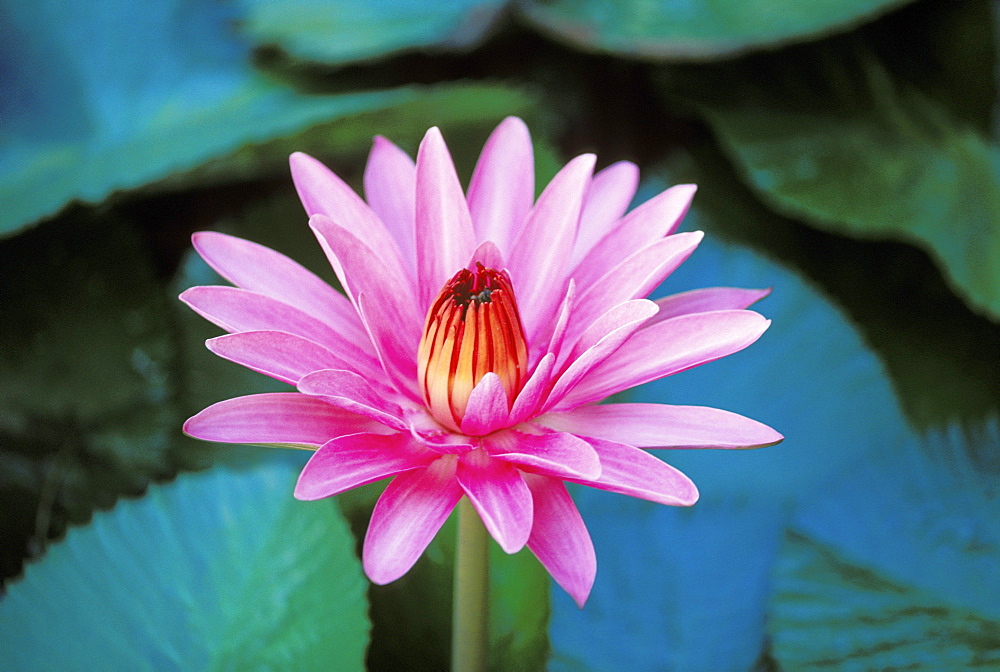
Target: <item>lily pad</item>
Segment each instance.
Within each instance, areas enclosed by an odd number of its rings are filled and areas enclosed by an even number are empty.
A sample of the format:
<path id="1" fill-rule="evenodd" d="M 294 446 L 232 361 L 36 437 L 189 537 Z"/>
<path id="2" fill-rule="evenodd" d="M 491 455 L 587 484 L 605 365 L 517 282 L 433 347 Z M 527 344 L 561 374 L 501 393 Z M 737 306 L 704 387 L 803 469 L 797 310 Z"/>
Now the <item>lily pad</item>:
<path id="1" fill-rule="evenodd" d="M 931 432 L 919 441 L 885 446 L 843 473 L 842 477 L 828 487 L 825 496 L 811 500 L 796 513 L 794 528 L 798 533 L 837 552 L 843 560 L 876 570 L 883 578 L 913 588 L 942 605 L 994 622 L 1000 646 L 1000 578 L 995 571 L 1000 562 L 1000 423 L 995 418 L 982 426 L 965 428 L 955 425 L 944 431 Z"/>
<path id="2" fill-rule="evenodd" d="M 301 95 L 251 70 L 247 44 L 240 42 L 227 25 L 238 18 L 226 4 L 206 2 L 133 3 L 117 0 L 99 4 L 72 0 L 65 2 L 7 3 L 0 10 L 8 37 L 0 49 L 0 63 L 8 84 L 0 106 L 5 122 L 5 137 L 0 149 L 0 235 L 9 235 L 40 219 L 52 216 L 71 201 L 99 202 L 115 191 L 134 188 L 228 155 L 243 146 L 298 132 L 312 125 L 413 99 L 417 93 L 408 89 L 323 96 Z"/>
<path id="3" fill-rule="evenodd" d="M 240 28 L 256 43 L 279 46 L 286 53 L 298 59 L 335 64 L 371 59 L 407 49 L 432 49 L 439 52 L 470 49 L 492 28 L 508 0 L 452 0 L 448 2 L 429 2 L 418 0 L 384 3 L 361 0 L 347 0 L 331 4 L 322 0 L 239 0 L 244 13 Z"/>
<path id="4" fill-rule="evenodd" d="M 716 59 L 745 51 L 808 39 L 849 28 L 872 19 L 904 4 L 909 0 L 814 0 L 807 2 L 792 0 L 759 0 L 752 2 L 737 0 L 698 0 L 683 2 L 640 0 L 605 2 L 598 0 L 531 0 L 520 5 L 525 18 L 538 27 L 560 39 L 582 48 L 647 59 L 700 60 Z"/>
<path id="5" fill-rule="evenodd" d="M 973 310 L 1000 321 L 1000 148 L 921 91 L 894 78 L 876 58 L 860 52 L 847 56 L 838 53 L 811 60 L 772 58 L 755 64 L 752 84 L 744 78 L 751 71 L 734 67 L 725 82 L 715 80 L 716 90 L 692 96 L 725 151 L 751 187 L 773 210 L 825 230 L 866 239 L 887 239 L 914 244 L 931 254 L 954 290 Z"/>
<path id="6" fill-rule="evenodd" d="M 995 670 L 1000 663 L 1000 624 L 947 604 L 918 590 L 893 582 L 844 560 L 827 549 L 793 536 L 787 544 L 779 567 L 772 618 L 774 623 L 773 650 L 781 669 L 857 671 L 878 669 L 937 670 Z"/>
<path id="7" fill-rule="evenodd" d="M 829 301 L 794 274 L 744 248 L 722 244 L 708 236 L 687 262 L 656 292 L 661 295 L 705 286 L 774 287 L 773 294 L 753 307 L 774 321 L 762 338 L 742 352 L 632 390 L 622 400 L 712 406 L 734 411 L 767 423 L 786 436 L 783 444 L 750 451 L 657 451 L 653 453 L 690 475 L 699 488 L 702 500 L 686 511 L 580 487 L 573 493 L 595 542 L 599 568 L 592 596 L 583 611 L 555 591 L 550 631 L 555 669 L 604 669 L 614 666 L 642 670 L 673 669 L 696 670 L 751 669 L 765 652 L 771 579 L 790 514 L 798 502 L 824 492 L 826 485 L 869 452 L 911 435 L 882 368 L 853 327 Z M 683 227 L 699 228 L 700 222 L 697 200 Z"/>
<path id="8" fill-rule="evenodd" d="M 70 530 L 64 542 L 52 547 L 43 560 L 28 567 L 23 579 L 11 585 L 0 606 L 0 646 L 11 669 L 93 670 L 98 669 L 240 669 L 363 670 L 368 633 L 364 579 L 353 551 L 354 540 L 333 503 L 299 503 L 291 494 L 299 465 L 285 460 L 242 471 L 220 469 L 184 476 L 166 486 L 154 486 L 144 498 L 120 503 L 113 511 L 97 514 L 90 525 Z"/>

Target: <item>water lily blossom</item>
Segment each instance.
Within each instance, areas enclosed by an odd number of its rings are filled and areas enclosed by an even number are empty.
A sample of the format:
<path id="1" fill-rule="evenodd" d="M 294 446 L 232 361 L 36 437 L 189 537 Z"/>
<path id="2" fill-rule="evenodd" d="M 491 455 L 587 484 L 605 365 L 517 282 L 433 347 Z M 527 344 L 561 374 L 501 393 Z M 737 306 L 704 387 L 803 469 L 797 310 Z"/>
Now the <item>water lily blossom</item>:
<path id="1" fill-rule="evenodd" d="M 219 402 L 189 419 L 186 433 L 210 441 L 303 447 L 315 451 L 300 475 L 294 496 L 311 501 L 391 477 L 373 512 L 363 547 L 363 568 L 374 583 L 393 582 L 412 567 L 462 497 L 467 497 L 492 537 L 509 554 L 527 546 L 562 587 L 582 606 L 595 580 L 596 561 L 591 539 L 564 483 L 572 482 L 670 505 L 692 505 L 699 495 L 693 482 L 644 448 L 753 448 L 776 443 L 783 437 L 763 424 L 726 411 L 703 407 L 629 403 L 598 405 L 609 395 L 726 356 L 755 342 L 770 322 L 747 307 L 768 291 L 719 288 L 696 290 L 654 301 L 645 298 L 697 248 L 701 232 L 675 233 L 694 195 L 693 185 L 674 186 L 626 214 L 638 183 L 637 167 L 621 161 L 594 174 L 595 156 L 586 154 L 569 161 L 535 200 L 532 145 L 524 122 L 509 117 L 491 134 L 464 194 L 439 129 L 426 132 L 415 161 L 388 140 L 376 137 L 364 176 L 365 201 L 319 161 L 299 152 L 291 157 L 292 175 L 312 229 L 346 291 L 343 295 L 291 259 L 260 245 L 217 232 L 195 233 L 194 246 L 207 263 L 236 287 L 195 286 L 180 297 L 197 312 L 230 333 L 207 341 L 213 353 L 295 386 L 295 392 L 251 395 Z"/>

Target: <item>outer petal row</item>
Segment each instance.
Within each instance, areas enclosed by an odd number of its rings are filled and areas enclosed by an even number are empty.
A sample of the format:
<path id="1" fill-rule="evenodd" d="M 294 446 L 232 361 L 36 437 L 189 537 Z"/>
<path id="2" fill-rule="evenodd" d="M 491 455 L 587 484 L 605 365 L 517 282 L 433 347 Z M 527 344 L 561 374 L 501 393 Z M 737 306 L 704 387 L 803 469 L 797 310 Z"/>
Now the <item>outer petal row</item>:
<path id="1" fill-rule="evenodd" d="M 581 516 L 562 482 L 558 479 L 532 474 L 525 474 L 524 478 L 532 494 L 534 505 L 534 521 L 527 545 L 558 584 L 569 593 L 579 607 L 583 607 L 593 585 L 596 574 L 596 557 L 591 539 Z"/>
<path id="2" fill-rule="evenodd" d="M 781 441 L 782 435 L 762 423 L 728 411 L 708 407 L 667 405 L 640 403 L 589 405 L 564 412 L 550 413 L 538 418 L 534 421 L 559 431 L 647 448 L 753 448 L 772 445 Z"/>
<path id="3" fill-rule="evenodd" d="M 693 482 L 680 471 L 639 448 L 614 442 L 588 438 L 587 442 L 598 452 L 601 465 L 601 475 L 595 479 L 568 479 L 593 487 L 673 506 L 691 506 L 698 500 L 698 491 Z"/>
<path id="4" fill-rule="evenodd" d="M 506 553 L 514 553 L 521 549 L 527 541 L 532 528 L 532 502 L 531 495 L 518 469 L 507 461 L 491 458 L 484 450 L 475 450 L 460 457 L 456 473 L 458 481 L 482 520 L 486 528 Z"/>
<path id="5" fill-rule="evenodd" d="M 238 287 L 261 294 L 298 309 L 328 325 L 336 325 L 337 330 L 349 340 L 370 351 L 370 345 L 364 337 L 364 330 L 356 312 L 345 297 L 321 279 L 291 259 L 262 245 L 217 232 L 199 232 L 192 236 L 192 244 L 201 257 L 218 273 Z"/>
<path id="6" fill-rule="evenodd" d="M 426 468 L 410 471 L 399 475 L 389 484 L 375 506 L 363 545 L 363 566 L 368 577 L 378 585 L 392 582 L 407 572 L 421 555 L 461 498 L 463 491 L 455 478 L 456 460 L 455 456 L 443 456 Z"/>
<path id="7" fill-rule="evenodd" d="M 360 433 L 340 437 L 327 442 L 313 455 L 300 474 L 295 490 L 295 497 L 302 500 L 314 500 L 334 495 L 391 476 L 415 469 L 427 467 L 438 455 L 423 448 L 409 435 Z"/>
<path id="8" fill-rule="evenodd" d="M 178 297 L 199 314 L 227 331 L 235 333 L 254 331 L 280 331 L 289 333 L 317 344 L 331 351 L 340 353 L 343 358 L 353 362 L 352 369 L 364 374 L 382 378 L 381 367 L 372 355 L 334 328 L 297 308 L 256 292 L 225 286 L 203 286 L 190 288 Z M 370 343 L 366 337 L 362 343 Z"/>
<path id="9" fill-rule="evenodd" d="M 349 361 L 315 342 L 281 331 L 250 331 L 221 336 L 206 341 L 206 345 L 214 354 L 294 386 L 305 376 L 314 371 L 325 369 L 348 369 L 356 367 L 357 361 Z"/>
<path id="10" fill-rule="evenodd" d="M 386 432 L 385 427 L 363 416 L 337 408 L 320 400 L 298 393 L 270 393 L 239 397 L 222 401 L 212 405 L 189 419 L 184 426 L 185 433 L 202 440 L 230 443 L 262 444 L 306 448 L 316 448 L 339 436 L 361 432 Z"/>
<path id="11" fill-rule="evenodd" d="M 557 406 L 555 410 L 564 410 L 603 399 L 617 392 L 709 362 L 740 350 L 757 340 L 771 322 L 757 313 L 745 310 L 733 310 L 684 315 L 659 322 L 636 333 L 610 356 L 593 369 Z"/>

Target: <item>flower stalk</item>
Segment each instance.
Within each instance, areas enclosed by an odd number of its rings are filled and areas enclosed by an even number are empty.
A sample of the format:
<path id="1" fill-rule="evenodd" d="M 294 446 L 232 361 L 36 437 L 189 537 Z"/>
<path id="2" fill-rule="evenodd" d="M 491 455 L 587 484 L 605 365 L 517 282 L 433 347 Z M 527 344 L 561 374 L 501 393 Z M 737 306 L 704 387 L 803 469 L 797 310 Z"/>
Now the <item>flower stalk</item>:
<path id="1" fill-rule="evenodd" d="M 470 501 L 463 497 L 458 506 L 458 531 L 457 535 L 453 598 L 452 656 L 452 671 L 457 672 L 483 672 L 487 669 L 488 649 L 488 590 L 489 576 L 487 531 Z"/>

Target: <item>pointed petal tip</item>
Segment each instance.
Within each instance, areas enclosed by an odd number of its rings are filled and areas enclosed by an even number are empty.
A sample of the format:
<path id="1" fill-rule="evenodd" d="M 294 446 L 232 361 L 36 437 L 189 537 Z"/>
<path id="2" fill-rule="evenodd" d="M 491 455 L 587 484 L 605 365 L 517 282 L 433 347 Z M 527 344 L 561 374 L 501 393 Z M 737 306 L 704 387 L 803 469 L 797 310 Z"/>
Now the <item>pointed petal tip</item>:
<path id="1" fill-rule="evenodd" d="M 498 538 L 491 535 L 491 536 L 505 553 L 509 555 L 512 555 L 519 552 L 526 546 L 530 531 L 529 527 L 528 533 L 523 534 L 523 539 L 520 538 L 514 539 L 507 537 Z"/>
<path id="2" fill-rule="evenodd" d="M 570 164 L 579 163 L 583 171 L 583 167 L 587 167 L 590 172 L 593 172 L 595 165 L 596 167 L 597 155 L 594 153 L 584 153 L 574 158 L 569 162 Z"/>
<path id="3" fill-rule="evenodd" d="M 752 449 L 770 447 L 782 443 L 785 439 L 784 435 L 765 425 L 772 435 L 772 438 L 768 439 L 760 443 L 748 446 L 746 448 Z"/>
<path id="4" fill-rule="evenodd" d="M 217 232 L 207 231 L 198 231 L 191 234 L 191 241 L 194 248 L 200 252 L 200 246 L 213 237 L 226 235 Z"/>
<path id="5" fill-rule="evenodd" d="M 427 130 L 421 143 L 421 148 L 426 143 L 431 142 L 444 144 L 443 134 L 438 126 L 432 126 Z"/>
<path id="6" fill-rule="evenodd" d="M 519 117 L 515 115 L 508 115 L 497 125 L 500 127 L 516 126 L 523 129 L 528 130 L 526 123 Z"/>
<path id="7" fill-rule="evenodd" d="M 579 587 L 571 592 L 568 589 L 567 592 L 574 601 L 578 608 L 582 611 L 588 599 L 594 583 L 595 576 L 590 581 L 589 585 Z"/>
<path id="8" fill-rule="evenodd" d="M 188 306 L 193 308 L 193 305 L 190 299 L 191 294 L 198 288 L 196 287 L 190 287 L 181 292 L 178 296 L 178 299 L 183 302 Z"/>
<path id="9" fill-rule="evenodd" d="M 384 563 L 382 558 L 373 559 L 370 554 L 363 554 L 363 569 L 365 574 L 371 582 L 377 585 L 386 585 L 400 578 L 408 571 L 410 567 L 401 568 L 390 563 Z"/>
<path id="10" fill-rule="evenodd" d="M 336 225 L 334 221 L 329 217 L 320 213 L 316 213 L 309 216 L 308 223 L 311 228 L 315 231 L 317 226 L 329 226 Z"/>
<path id="11" fill-rule="evenodd" d="M 521 141 L 526 141 L 530 146 L 530 130 L 523 120 L 516 116 L 511 115 L 503 119 L 496 127 L 493 133 L 496 134 L 511 137 L 519 136 Z"/>
<path id="12" fill-rule="evenodd" d="M 323 498 L 327 496 L 319 492 L 307 482 L 304 482 L 303 477 L 306 471 L 302 471 L 299 476 L 293 491 L 293 497 L 300 501 L 315 501 Z"/>
<path id="13" fill-rule="evenodd" d="M 697 487 L 693 482 L 689 480 L 690 487 L 685 491 L 678 494 L 677 506 L 693 506 L 700 499 L 700 493 Z"/>
<path id="14" fill-rule="evenodd" d="M 201 439 L 195 433 L 199 415 L 204 411 L 202 411 L 188 418 L 182 425 L 182 432 L 186 435 L 196 439 Z"/>

